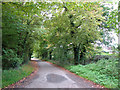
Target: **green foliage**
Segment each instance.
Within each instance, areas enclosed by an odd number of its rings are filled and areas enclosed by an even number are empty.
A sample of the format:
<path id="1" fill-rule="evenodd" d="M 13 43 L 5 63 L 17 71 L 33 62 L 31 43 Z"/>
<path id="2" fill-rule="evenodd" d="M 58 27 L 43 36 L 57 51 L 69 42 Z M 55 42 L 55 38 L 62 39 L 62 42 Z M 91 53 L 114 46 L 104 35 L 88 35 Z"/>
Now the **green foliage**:
<path id="1" fill-rule="evenodd" d="M 70 55 L 68 52 L 71 51 L 74 56 L 75 61 L 79 62 L 79 58 L 80 59 L 82 60 L 85 56 L 86 52 L 92 53 L 94 47 L 93 46 L 96 40 L 100 39 L 100 34 L 98 26 L 104 19 L 102 16 L 102 9 L 99 4 L 100 3 L 90 2 L 86 3 L 80 2 L 76 4 L 77 3 L 71 2 L 66 2 L 65 4 L 64 2 L 62 9 L 58 4 L 58 10 L 59 8 L 57 15 L 53 16 L 51 19 L 45 20 L 44 25 L 46 29 L 46 30 L 48 30 L 47 36 L 48 35 L 47 41 L 48 39 L 48 44 L 50 44 L 53 51 L 52 54 L 53 52 L 54 57 L 56 57 L 56 61 L 57 60 L 61 59 L 62 61 L 67 60 L 66 56 Z M 61 8 L 63 11 L 62 13 L 58 12 L 61 11 Z M 68 53 L 64 56 L 66 52 Z M 81 7 L 84 6 L 84 8 Z M 76 47 L 77 49 L 77 50 L 75 49 Z M 81 58 L 78 57 L 81 56 Z M 61 58 L 64 57 L 66 58 Z"/>
<path id="2" fill-rule="evenodd" d="M 5 87 L 14 83 L 29 75 L 33 72 L 34 68 L 30 65 L 26 65 L 28 64 L 24 65 L 21 67 L 20 67 L 17 69 L 3 70 L 2 73 L 2 88 L 6 88 Z"/>
<path id="3" fill-rule="evenodd" d="M 94 82 L 102 85 L 108 88 L 118 88 L 118 59 L 112 58 L 108 59 L 110 60 L 102 59 L 97 62 L 97 63 L 90 64 L 83 66 L 85 65 L 70 66 L 66 68 L 70 70 L 70 71 L 75 73 Z"/>
<path id="4" fill-rule="evenodd" d="M 102 37 L 102 41 L 101 39 L 100 42 L 107 46 L 114 46 L 112 43 L 112 42 L 115 38 L 110 36 L 112 35 L 110 34 L 111 32 L 117 35 L 118 35 L 119 32 L 118 27 L 118 10 L 113 8 L 113 5 L 109 3 L 111 7 L 109 7 L 104 5 L 100 6 L 103 7 L 103 13 L 104 11 L 103 15 L 105 18 L 105 19 L 102 23 L 100 27 L 102 28 L 100 29 L 102 29 L 100 33 Z"/>
<path id="5" fill-rule="evenodd" d="M 32 50 L 34 43 L 32 42 L 34 42 L 36 38 L 33 33 L 35 28 L 40 27 L 38 26 L 42 23 L 40 21 L 42 20 L 40 16 L 40 8 L 38 9 L 39 5 L 38 7 L 37 3 L 29 2 L 2 2 L 2 24 L 3 30 L 2 34 L 3 40 L 2 44 L 3 52 L 3 68 L 10 68 L 10 67 L 14 68 L 18 66 L 22 63 L 28 62 L 30 59 L 33 49 Z M 35 15 L 38 14 L 39 16 Z M 21 59 L 22 57 L 23 61 Z M 12 53 L 9 53 L 10 52 Z"/>
<path id="6" fill-rule="evenodd" d="M 14 68 L 20 66 L 22 64 L 23 60 L 22 58 L 19 58 L 15 51 L 14 51 L 11 49 L 5 49 L 7 50 L 3 49 L 3 54 L 2 58 L 3 60 L 2 65 L 4 70 L 5 69 Z"/>
<path id="7" fill-rule="evenodd" d="M 120 8 L 120 2 L 119 0 L 118 7 L 118 12 L 119 10 L 118 15 L 118 22 L 120 22 L 120 10 L 119 12 Z"/>
<path id="8" fill-rule="evenodd" d="M 97 61 L 103 59 L 108 59 L 112 57 L 116 57 L 112 55 L 96 55 L 92 57 L 91 60 L 96 62 Z"/>
<path id="9" fill-rule="evenodd" d="M 18 32 L 20 32 L 20 30 L 19 26 L 23 27 L 22 26 L 22 24 L 18 17 L 12 13 L 12 11 L 9 7 L 9 5 L 3 5 L 2 9 L 3 8 L 2 12 L 3 10 L 2 15 L 2 23 L 3 29 L 2 34 L 3 38 L 2 36 L 3 42 L 2 44 L 4 48 L 5 47 L 13 48 L 17 47 L 18 43 L 17 41 L 19 40 L 19 36 Z"/>

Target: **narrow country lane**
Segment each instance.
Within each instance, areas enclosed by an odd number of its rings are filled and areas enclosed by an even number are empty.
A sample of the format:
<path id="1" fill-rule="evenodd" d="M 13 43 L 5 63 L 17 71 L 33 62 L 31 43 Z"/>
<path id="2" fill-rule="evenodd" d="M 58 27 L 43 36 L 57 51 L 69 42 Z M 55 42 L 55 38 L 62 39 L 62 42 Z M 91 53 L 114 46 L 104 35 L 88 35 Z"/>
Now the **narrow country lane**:
<path id="1" fill-rule="evenodd" d="M 99 88 L 98 86 L 93 84 L 93 83 L 87 81 L 74 75 L 73 74 L 66 71 L 62 69 L 51 64 L 44 61 L 41 61 L 39 60 L 37 61 L 40 67 L 39 66 L 39 70 L 35 78 L 30 81 L 26 86 L 23 87 L 26 88 Z"/>

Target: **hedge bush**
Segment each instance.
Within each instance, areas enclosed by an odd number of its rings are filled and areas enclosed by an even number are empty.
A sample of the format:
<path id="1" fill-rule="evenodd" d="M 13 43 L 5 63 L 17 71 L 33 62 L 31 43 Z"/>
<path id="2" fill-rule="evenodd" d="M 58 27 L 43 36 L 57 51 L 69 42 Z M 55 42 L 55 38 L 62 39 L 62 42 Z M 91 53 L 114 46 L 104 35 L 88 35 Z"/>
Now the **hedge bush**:
<path id="1" fill-rule="evenodd" d="M 23 61 L 23 59 L 18 57 L 16 53 L 16 52 L 11 49 L 3 49 L 2 61 L 2 65 L 3 69 L 8 69 L 17 67 L 21 65 Z"/>

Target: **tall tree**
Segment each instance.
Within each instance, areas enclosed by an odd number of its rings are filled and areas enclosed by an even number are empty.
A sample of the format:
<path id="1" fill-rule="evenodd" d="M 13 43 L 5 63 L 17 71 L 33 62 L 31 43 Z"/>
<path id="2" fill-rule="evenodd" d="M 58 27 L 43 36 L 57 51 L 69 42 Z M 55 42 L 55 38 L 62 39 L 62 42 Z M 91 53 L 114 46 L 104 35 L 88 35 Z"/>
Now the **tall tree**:
<path id="1" fill-rule="evenodd" d="M 81 57 L 80 59 L 82 59 L 85 55 L 85 51 L 86 53 L 87 47 L 88 47 L 92 45 L 91 43 L 95 43 L 94 41 L 98 39 L 99 39 L 99 33 L 98 26 L 104 18 L 102 16 L 102 12 L 99 3 L 88 2 L 84 3 L 80 2 L 81 3 L 73 3 L 65 2 L 67 3 L 63 4 L 64 13 L 61 14 L 61 13 L 57 16 L 50 20 L 49 21 L 47 25 L 48 25 L 48 31 L 49 29 L 51 33 L 52 31 L 52 38 L 54 38 L 54 41 L 52 41 L 56 44 L 60 43 L 61 46 L 65 45 L 65 46 L 71 43 L 73 48 L 75 64 L 77 64 L 79 63 L 79 57 Z M 67 44 L 61 44 L 65 42 Z M 49 23 L 50 22 L 52 23 Z"/>
<path id="2" fill-rule="evenodd" d="M 24 63 L 31 59 L 30 58 L 32 53 L 33 48 L 32 50 L 34 44 L 33 43 L 35 39 L 35 37 L 33 37 L 34 28 L 39 27 L 40 27 L 41 23 L 41 7 L 43 10 L 43 7 L 39 4 L 41 3 L 27 2 L 2 2 L 2 11 L 3 29 L 3 33 L 2 31 L 3 37 L 3 42 L 2 44 L 4 49 L 3 50 L 3 57 L 9 56 L 9 53 L 6 53 L 6 49 L 8 52 L 10 49 L 13 50 L 15 55 L 17 54 L 17 57 L 24 59 L 22 63 Z M 9 58 L 13 58 L 15 57 L 8 57 L 8 60 L 7 58 L 5 59 L 3 58 L 3 62 L 5 62 L 4 64 L 10 63 L 9 62 Z M 13 63 L 17 62 L 17 60 L 12 62 Z"/>

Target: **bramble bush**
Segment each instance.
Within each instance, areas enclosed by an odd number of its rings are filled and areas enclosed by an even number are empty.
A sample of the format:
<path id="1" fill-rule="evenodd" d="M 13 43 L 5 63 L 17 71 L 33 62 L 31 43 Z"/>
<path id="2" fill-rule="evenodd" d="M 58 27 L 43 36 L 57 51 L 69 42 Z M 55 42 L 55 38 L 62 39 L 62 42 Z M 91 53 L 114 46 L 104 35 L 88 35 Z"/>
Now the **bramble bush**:
<path id="1" fill-rule="evenodd" d="M 14 51 L 11 49 L 3 49 L 2 63 L 3 70 L 4 69 L 8 69 L 17 67 L 21 65 L 23 61 L 23 59 L 18 57 L 18 56 L 15 51 Z"/>

